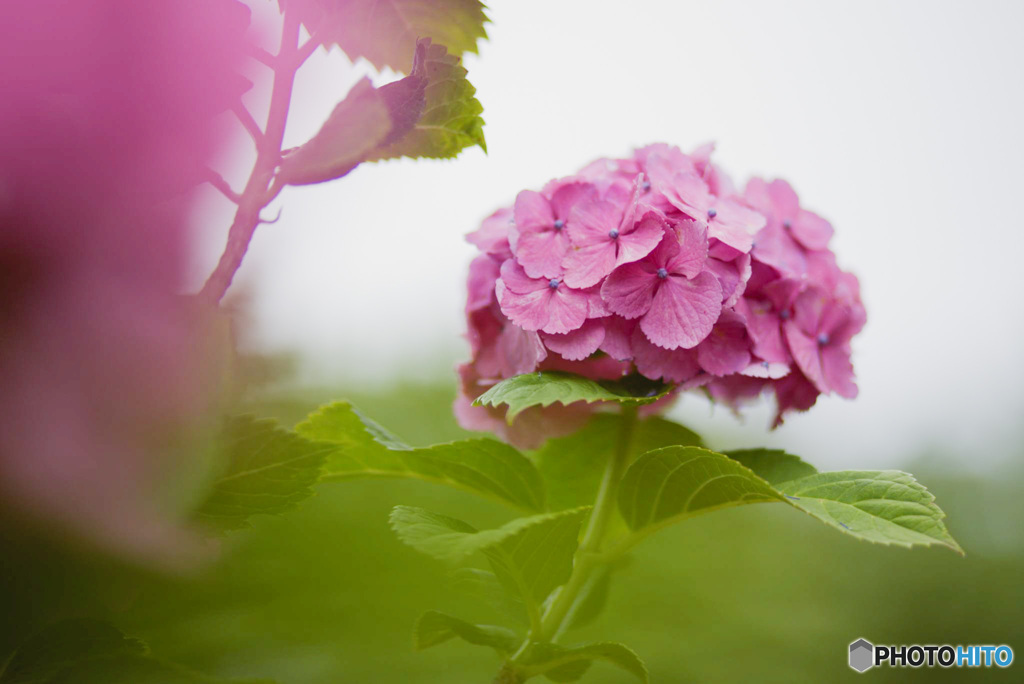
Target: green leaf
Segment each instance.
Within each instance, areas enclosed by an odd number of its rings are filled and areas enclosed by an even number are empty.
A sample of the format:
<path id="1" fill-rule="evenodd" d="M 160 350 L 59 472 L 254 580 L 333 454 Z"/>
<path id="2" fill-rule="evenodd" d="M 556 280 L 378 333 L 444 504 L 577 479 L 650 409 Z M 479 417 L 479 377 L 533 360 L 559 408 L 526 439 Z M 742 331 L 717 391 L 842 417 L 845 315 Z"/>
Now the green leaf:
<path id="1" fill-rule="evenodd" d="M 426 51 L 425 62 L 426 84 L 421 115 L 417 116 L 412 126 L 400 136 L 395 135 L 367 155 L 368 162 L 401 157 L 450 159 L 467 147 L 477 145 L 486 152 L 486 144 L 483 130 L 484 122 L 481 116 L 483 108 L 475 96 L 476 90 L 467 78 L 467 72 L 457 56 L 448 54 L 444 45 L 434 44 Z"/>
<path id="2" fill-rule="evenodd" d="M 533 644 L 521 660 L 523 673 L 528 677 L 544 674 L 550 679 L 557 682 L 575 681 L 585 673 L 591 662 L 598 660 L 606 661 L 628 672 L 644 683 L 650 681 L 647 668 L 634 651 L 622 644 L 610 642 L 601 642 L 572 647 L 567 647 L 549 643 Z"/>
<path id="3" fill-rule="evenodd" d="M 325 45 L 338 45 L 353 61 L 363 56 L 379 70 L 386 66 L 408 74 L 412 58 L 412 46 L 418 38 L 427 37 L 446 46 L 455 55 L 476 51 L 477 39 L 487 38 L 484 24 L 487 20 L 482 2 L 476 0 L 278 0 L 287 11 L 296 11 L 309 32 L 316 32 Z"/>
<path id="4" fill-rule="evenodd" d="M 127 637 L 119 630 L 107 623 L 91 619 L 73 619 L 50 625 L 27 639 L 17 650 L 0 676 L 0 684 L 40 684 L 47 682 L 64 669 L 95 659 L 121 655 L 144 654 L 147 649 L 141 641 Z"/>
<path id="5" fill-rule="evenodd" d="M 462 521 L 416 507 L 396 506 L 390 517 L 392 527 L 403 542 L 435 558 L 447 560 L 461 560 L 479 550 L 487 557 L 498 580 L 507 590 L 522 597 L 529 614 L 535 618 L 540 604 L 554 588 L 566 582 L 571 574 L 581 523 L 588 509 L 584 508 L 516 519 L 499 528 L 479 531 Z"/>
<path id="6" fill-rule="evenodd" d="M 342 177 L 347 174 L 388 138 L 392 131 L 392 121 L 387 102 L 379 89 L 373 87 L 369 79 L 364 77 L 353 87 L 345 98 L 337 105 L 321 128 L 311 139 L 301 146 L 285 153 L 281 162 L 277 178 L 282 184 L 301 185 L 319 183 Z"/>
<path id="7" fill-rule="evenodd" d="M 942 521 L 946 514 L 934 503 L 934 496 L 910 474 L 899 471 L 847 471 L 819 473 L 784 483 L 779 488 L 790 504 L 834 527 L 863 540 L 888 545 L 908 547 L 920 545 L 943 545 L 963 555 L 963 550 L 950 534 Z"/>
<path id="8" fill-rule="evenodd" d="M 471 644 L 492 647 L 503 657 L 515 651 L 522 640 L 513 631 L 499 626 L 473 624 L 440 612 L 428 611 L 421 616 L 417 622 L 414 634 L 414 646 L 416 650 L 423 650 L 457 637 Z"/>
<path id="9" fill-rule="evenodd" d="M 121 655 L 113 657 L 95 660 L 68 668 L 52 679 L 48 680 L 47 684 L 275 684 L 270 680 L 241 680 L 216 678 L 192 671 L 174 664 L 163 662 L 153 658 L 136 655 Z"/>
<path id="10" fill-rule="evenodd" d="M 573 374 L 551 371 L 518 375 L 499 382 L 476 400 L 473 405 L 508 406 L 507 419 L 510 423 L 522 411 L 533 406 L 549 406 L 556 402 L 566 405 L 581 401 L 589 403 L 601 401 L 613 401 L 621 404 L 640 405 L 651 403 L 666 395 L 672 386 L 632 376 L 615 381 L 596 381 Z"/>
<path id="11" fill-rule="evenodd" d="M 628 468 L 620 485 L 618 496 L 619 510 L 631 530 L 648 532 L 694 515 L 729 506 L 770 501 L 784 500 L 783 496 L 743 465 L 723 455 L 702 448 L 672 446 L 650 451 L 642 456 Z"/>
<path id="12" fill-rule="evenodd" d="M 581 627 L 590 623 L 598 617 L 607 603 L 611 585 L 612 567 L 604 563 L 595 571 L 581 589 L 572 608 L 567 617 L 566 629 L 572 629 Z"/>
<path id="13" fill-rule="evenodd" d="M 611 451 L 615 449 L 622 427 L 622 418 L 619 414 L 603 413 L 594 416 L 583 429 L 569 436 L 550 440 L 533 455 L 546 486 L 549 509 L 556 510 L 579 507 L 594 501 L 604 469 Z M 637 421 L 630 444 L 628 461 L 633 461 L 642 454 L 656 448 L 674 445 L 701 446 L 701 438 L 683 426 L 658 416 Z"/>
<path id="14" fill-rule="evenodd" d="M 726 456 L 741 463 L 770 484 L 774 485 L 818 473 L 817 469 L 796 456 L 781 450 L 759 448 L 755 449 L 737 450 L 724 452 Z"/>
<path id="15" fill-rule="evenodd" d="M 787 478 L 813 468 L 795 457 L 780 452 L 742 453 L 736 459 L 695 447 L 667 447 L 646 453 L 629 467 L 620 485 L 618 497 L 619 509 L 629 528 L 638 536 L 644 536 L 664 526 L 698 514 L 730 506 L 762 502 L 783 501 L 846 533 L 866 541 L 910 547 L 917 545 L 944 545 L 962 554 L 962 550 L 941 522 L 945 515 L 934 503 L 934 497 L 910 475 L 899 471 L 848 471 L 812 474 L 794 479 Z M 738 460 L 753 464 L 774 480 L 784 480 L 775 487 Z"/>
<path id="16" fill-rule="evenodd" d="M 295 507 L 298 503 L 312 495 L 312 485 L 318 481 L 327 455 L 337 448 L 332 445 L 310 441 L 279 427 L 271 420 L 242 416 L 228 419 L 223 440 L 226 457 L 226 469 L 213 483 L 212 490 L 196 515 L 203 522 L 219 529 L 236 529 L 249 526 L 248 520 L 252 515 L 280 513 Z"/>
<path id="17" fill-rule="evenodd" d="M 528 616 L 523 601 L 517 596 L 505 590 L 494 573 L 483 569 L 463 567 L 455 569 L 452 573 L 453 584 L 460 593 L 471 597 L 482 603 L 489 605 L 496 613 L 518 624 L 525 625 L 529 624 Z"/>
<path id="18" fill-rule="evenodd" d="M 336 402 L 320 408 L 295 428 L 296 432 L 307 438 L 336 445 L 327 460 L 324 479 L 342 479 L 362 477 L 403 477 L 435 482 L 485 496 L 525 511 L 542 511 L 545 504 L 544 486 L 540 474 L 530 460 L 512 447 L 492 439 L 477 438 L 420 448 L 412 448 L 345 402 Z"/>

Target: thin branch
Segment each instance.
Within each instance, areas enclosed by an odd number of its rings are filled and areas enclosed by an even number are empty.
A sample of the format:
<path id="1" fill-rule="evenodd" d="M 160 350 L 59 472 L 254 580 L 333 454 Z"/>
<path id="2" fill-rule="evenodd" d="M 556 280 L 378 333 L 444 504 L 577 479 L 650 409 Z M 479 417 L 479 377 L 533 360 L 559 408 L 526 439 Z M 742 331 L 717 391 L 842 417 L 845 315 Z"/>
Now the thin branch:
<path id="1" fill-rule="evenodd" d="M 258 150 L 263 144 L 265 135 L 251 114 L 241 102 L 236 102 L 232 108 L 233 112 L 250 135 L 254 141 Z"/>
<path id="2" fill-rule="evenodd" d="M 235 112 L 257 142 L 257 159 L 244 191 L 228 235 L 226 247 L 217 265 L 200 292 L 200 297 L 216 304 L 223 298 L 244 258 L 256 227 L 262 222 L 260 212 L 268 202 L 268 188 L 274 179 L 274 172 L 281 158 L 281 151 L 294 82 L 295 72 L 299 65 L 294 59 L 298 51 L 299 22 L 294 11 L 285 11 L 281 41 L 265 132 L 260 131 L 254 120 L 248 125 L 244 117 L 253 120 L 246 109 L 239 107 Z"/>
<path id="3" fill-rule="evenodd" d="M 249 56 L 272 69 L 275 69 L 277 65 L 277 58 L 272 54 L 260 46 L 254 45 L 248 45 L 247 50 Z"/>
<path id="4" fill-rule="evenodd" d="M 297 66 L 303 64 L 315 51 L 323 43 L 322 36 L 323 31 L 318 27 L 309 40 L 299 48 L 296 54 Z"/>
<path id="5" fill-rule="evenodd" d="M 240 204 L 242 199 L 240 194 L 236 193 L 222 176 L 210 168 L 204 169 L 204 180 L 215 188 L 235 204 Z"/>

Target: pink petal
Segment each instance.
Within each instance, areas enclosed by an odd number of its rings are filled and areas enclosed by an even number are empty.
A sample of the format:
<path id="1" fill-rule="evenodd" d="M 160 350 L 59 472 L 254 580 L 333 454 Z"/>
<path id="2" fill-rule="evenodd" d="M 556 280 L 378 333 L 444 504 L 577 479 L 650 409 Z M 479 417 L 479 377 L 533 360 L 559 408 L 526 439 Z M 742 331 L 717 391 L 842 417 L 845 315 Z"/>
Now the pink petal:
<path id="1" fill-rule="evenodd" d="M 586 295 L 587 301 L 587 318 L 601 318 L 611 316 L 612 312 L 608 308 L 606 303 L 602 298 L 600 292 L 600 287 L 596 285 L 581 291 Z"/>
<path id="2" fill-rule="evenodd" d="M 708 259 L 705 267 L 716 275 L 721 286 L 723 294 L 723 308 L 729 308 L 733 307 L 745 291 L 747 281 L 750 275 L 750 255 L 743 255 L 737 259 L 726 263 L 717 259 Z"/>
<path id="3" fill-rule="evenodd" d="M 757 260 L 774 268 L 784 277 L 799 278 L 807 271 L 807 264 L 803 250 L 799 245 L 781 225 L 773 222 L 758 233 L 751 251 Z"/>
<path id="4" fill-rule="evenodd" d="M 717 376 L 722 376 L 740 372 L 750 364 L 750 343 L 742 317 L 730 311 L 723 311 L 721 317 L 707 337 L 696 347 L 698 363 L 705 371 Z"/>
<path id="5" fill-rule="evenodd" d="M 550 203 L 542 194 L 529 190 L 524 190 L 517 196 L 514 206 L 514 219 L 516 227 L 520 233 L 552 230 L 556 217 Z"/>
<path id="6" fill-rule="evenodd" d="M 549 282 L 546 280 L 529 277 L 521 266 L 513 259 L 509 259 L 502 263 L 500 270 L 501 281 L 508 291 L 518 294 L 527 294 L 536 291 L 543 290 L 549 287 Z"/>
<path id="7" fill-rule="evenodd" d="M 551 316 L 550 311 L 554 299 L 552 289 L 546 288 L 523 294 L 518 294 L 508 289 L 499 293 L 501 310 L 503 314 L 516 324 L 526 330 L 533 331 L 544 329 L 548 324 Z"/>
<path id="8" fill-rule="evenodd" d="M 711 273 L 706 271 L 691 280 L 676 276 L 671 276 L 661 281 L 648 311 L 641 320 L 640 326 L 647 338 L 657 345 L 667 349 L 692 348 L 702 341 L 711 331 L 721 312 L 722 291 L 718 279 Z"/>
<path id="9" fill-rule="evenodd" d="M 658 277 L 635 262 L 616 268 L 607 278 L 601 288 L 601 296 L 609 310 L 626 318 L 632 319 L 637 318 L 647 313 L 651 306 L 656 288 Z"/>
<path id="10" fill-rule="evenodd" d="M 769 302 L 742 298 L 737 302 L 736 310 L 744 316 L 748 332 L 754 344 L 752 350 L 755 355 L 768 362 L 788 365 L 791 358 L 782 336 L 780 317 L 773 310 Z"/>
<path id="11" fill-rule="evenodd" d="M 800 372 L 793 372 L 774 383 L 777 402 L 777 412 L 773 424 L 773 428 L 777 427 L 783 423 L 784 414 L 792 410 L 806 411 L 814 405 L 819 394 L 818 390 Z"/>
<path id="12" fill-rule="evenodd" d="M 793 221 L 800 210 L 798 196 L 789 183 L 781 179 L 774 179 L 766 189 L 772 205 L 772 212 L 779 222 Z"/>
<path id="13" fill-rule="evenodd" d="M 737 201 L 732 199 L 718 200 L 712 205 L 716 216 L 708 218 L 708 225 L 709 237 L 718 239 L 730 246 L 744 253 L 749 252 L 753 243 L 753 237 L 766 223 L 765 217 L 760 213 L 741 204 Z"/>
<path id="14" fill-rule="evenodd" d="M 538 333 L 525 330 L 515 325 L 506 324 L 498 340 L 499 361 L 502 377 L 509 377 L 533 371 L 546 358 L 547 353 L 539 337 Z"/>
<path id="15" fill-rule="evenodd" d="M 466 307 L 466 313 L 488 307 L 491 303 L 495 296 L 495 284 L 499 277 L 500 267 L 497 261 L 488 256 L 484 255 L 473 260 L 470 265 L 467 284 L 468 290 L 468 297 Z"/>
<path id="16" fill-rule="evenodd" d="M 703 221 L 707 219 L 707 211 L 714 205 L 715 201 L 711 195 L 706 183 L 697 173 L 679 173 L 674 176 L 670 186 L 665 189 L 665 194 L 678 209 L 695 219 Z"/>
<path id="17" fill-rule="evenodd" d="M 609 231 L 617 228 L 622 212 L 621 207 L 604 200 L 582 202 L 574 206 L 569 216 L 570 223 L 567 229 L 573 245 L 578 246 L 587 246 L 610 241 Z"/>
<path id="18" fill-rule="evenodd" d="M 579 361 L 587 358 L 597 350 L 604 340 L 605 336 L 605 327 L 599 319 L 590 319 L 585 322 L 582 327 L 565 334 L 553 335 L 544 334 L 543 339 L 547 348 L 557 353 L 567 360 Z"/>
<path id="19" fill-rule="evenodd" d="M 512 209 L 504 208 L 498 210 L 483 221 L 480 228 L 476 231 L 467 235 L 465 239 L 486 254 L 492 255 L 500 261 L 512 257 L 509 241 L 509 231 L 512 220 Z"/>
<path id="20" fill-rule="evenodd" d="M 800 210 L 797 216 L 791 225 L 792 234 L 805 248 L 812 250 L 824 250 L 828 248 L 828 244 L 834 232 L 830 223 L 816 214 L 806 210 Z"/>
<path id="21" fill-rule="evenodd" d="M 581 327 L 587 318 L 588 308 L 588 294 L 569 288 L 563 284 L 555 290 L 549 289 L 553 294 L 548 305 L 548 322 L 540 329 L 544 332 L 556 334 L 567 333 Z"/>
<path id="22" fill-rule="evenodd" d="M 657 247 L 664 235 L 668 224 L 662 217 L 653 211 L 649 211 L 632 227 L 621 232 L 618 241 L 618 254 L 615 262 L 616 266 L 636 261 L 646 256 Z"/>
<path id="23" fill-rule="evenodd" d="M 527 275 L 536 278 L 554 278 L 562 275 L 562 262 L 569 250 L 569 240 L 564 230 L 560 231 L 552 230 L 538 232 L 531 231 L 519 233 L 515 251 L 517 259 L 524 269 Z"/>
<path id="24" fill-rule="evenodd" d="M 646 377 L 656 380 L 662 379 L 666 381 L 680 383 L 692 379 L 701 371 L 697 361 L 697 354 L 694 350 L 688 349 L 667 350 L 654 345 L 637 328 L 634 332 L 631 340 L 634 356 L 634 362 L 639 372 Z"/>
<path id="25" fill-rule="evenodd" d="M 858 395 L 858 389 L 853 379 L 853 369 L 850 359 L 850 351 L 849 346 L 845 345 L 828 344 L 823 346 L 820 352 L 823 377 L 827 386 L 841 396 L 852 399 Z"/>
<path id="26" fill-rule="evenodd" d="M 679 248 L 675 255 L 668 259 L 665 266 L 669 272 L 683 275 L 687 278 L 695 278 L 703 269 L 708 256 L 708 245 L 707 228 L 704 224 L 688 219 L 682 219 L 673 224 L 672 228 L 678 240 Z"/>
<path id="27" fill-rule="evenodd" d="M 606 237 L 605 240 L 581 247 L 571 247 L 562 262 L 565 284 L 575 288 L 586 288 L 597 284 L 616 267 L 616 250 L 614 242 Z"/>
<path id="28" fill-rule="evenodd" d="M 596 197 L 598 191 L 591 183 L 567 182 L 559 187 L 552 195 L 550 204 L 556 217 L 567 221 L 570 217 L 571 209 L 579 203 Z"/>
<path id="29" fill-rule="evenodd" d="M 614 316 L 605 320 L 605 336 L 599 349 L 614 359 L 622 361 L 633 359 L 633 353 L 631 343 L 631 338 L 636 325 L 635 321 Z"/>
<path id="30" fill-rule="evenodd" d="M 822 393 L 829 393 L 830 387 L 824 376 L 819 342 L 816 338 L 806 334 L 794 321 L 790 320 L 785 323 L 783 327 L 786 340 L 795 363 L 804 375 Z"/>

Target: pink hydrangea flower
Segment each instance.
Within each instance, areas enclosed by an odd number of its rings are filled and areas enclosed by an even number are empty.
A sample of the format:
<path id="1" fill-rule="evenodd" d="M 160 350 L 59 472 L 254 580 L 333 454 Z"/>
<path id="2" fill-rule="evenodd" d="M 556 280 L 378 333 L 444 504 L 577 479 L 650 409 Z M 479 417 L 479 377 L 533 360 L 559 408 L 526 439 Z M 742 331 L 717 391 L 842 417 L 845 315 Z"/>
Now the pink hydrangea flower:
<path id="1" fill-rule="evenodd" d="M 578 405 L 531 409 L 508 427 L 500 409 L 471 407 L 471 399 L 502 379 L 523 372 L 561 370 L 600 380 L 614 379 L 632 373 L 675 385 L 667 397 L 646 409 L 659 411 L 687 390 L 701 387 L 712 399 L 736 409 L 766 392 L 776 395 L 776 427 L 789 412 L 810 409 L 821 393 L 855 395 L 849 342 L 865 322 L 856 278 L 840 270 L 828 245 L 832 229 L 822 218 L 800 207 L 793 189 L 783 181 L 750 181 L 742 198 L 727 175 L 711 161 L 713 146 L 707 145 L 688 155 L 673 147 L 657 143 L 640 149 L 627 159 L 600 159 L 584 167 L 577 176 L 550 182 L 541 192 L 523 191 L 512 209 L 498 210 L 470 239 L 483 253 L 470 267 L 467 308 L 472 360 L 460 370 L 464 378 L 456 412 L 465 428 L 492 430 L 515 443 L 535 445 L 552 434 L 565 434 L 598 405 Z"/>

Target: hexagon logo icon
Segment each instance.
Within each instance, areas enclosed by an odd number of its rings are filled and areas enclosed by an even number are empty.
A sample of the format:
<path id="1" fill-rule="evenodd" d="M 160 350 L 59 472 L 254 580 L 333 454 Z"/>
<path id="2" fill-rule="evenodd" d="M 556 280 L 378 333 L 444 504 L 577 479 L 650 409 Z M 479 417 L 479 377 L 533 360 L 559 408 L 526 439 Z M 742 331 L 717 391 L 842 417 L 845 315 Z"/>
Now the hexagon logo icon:
<path id="1" fill-rule="evenodd" d="M 873 666 L 873 653 L 874 645 L 862 638 L 860 638 L 849 645 L 849 666 L 858 672 L 862 673 Z"/>

